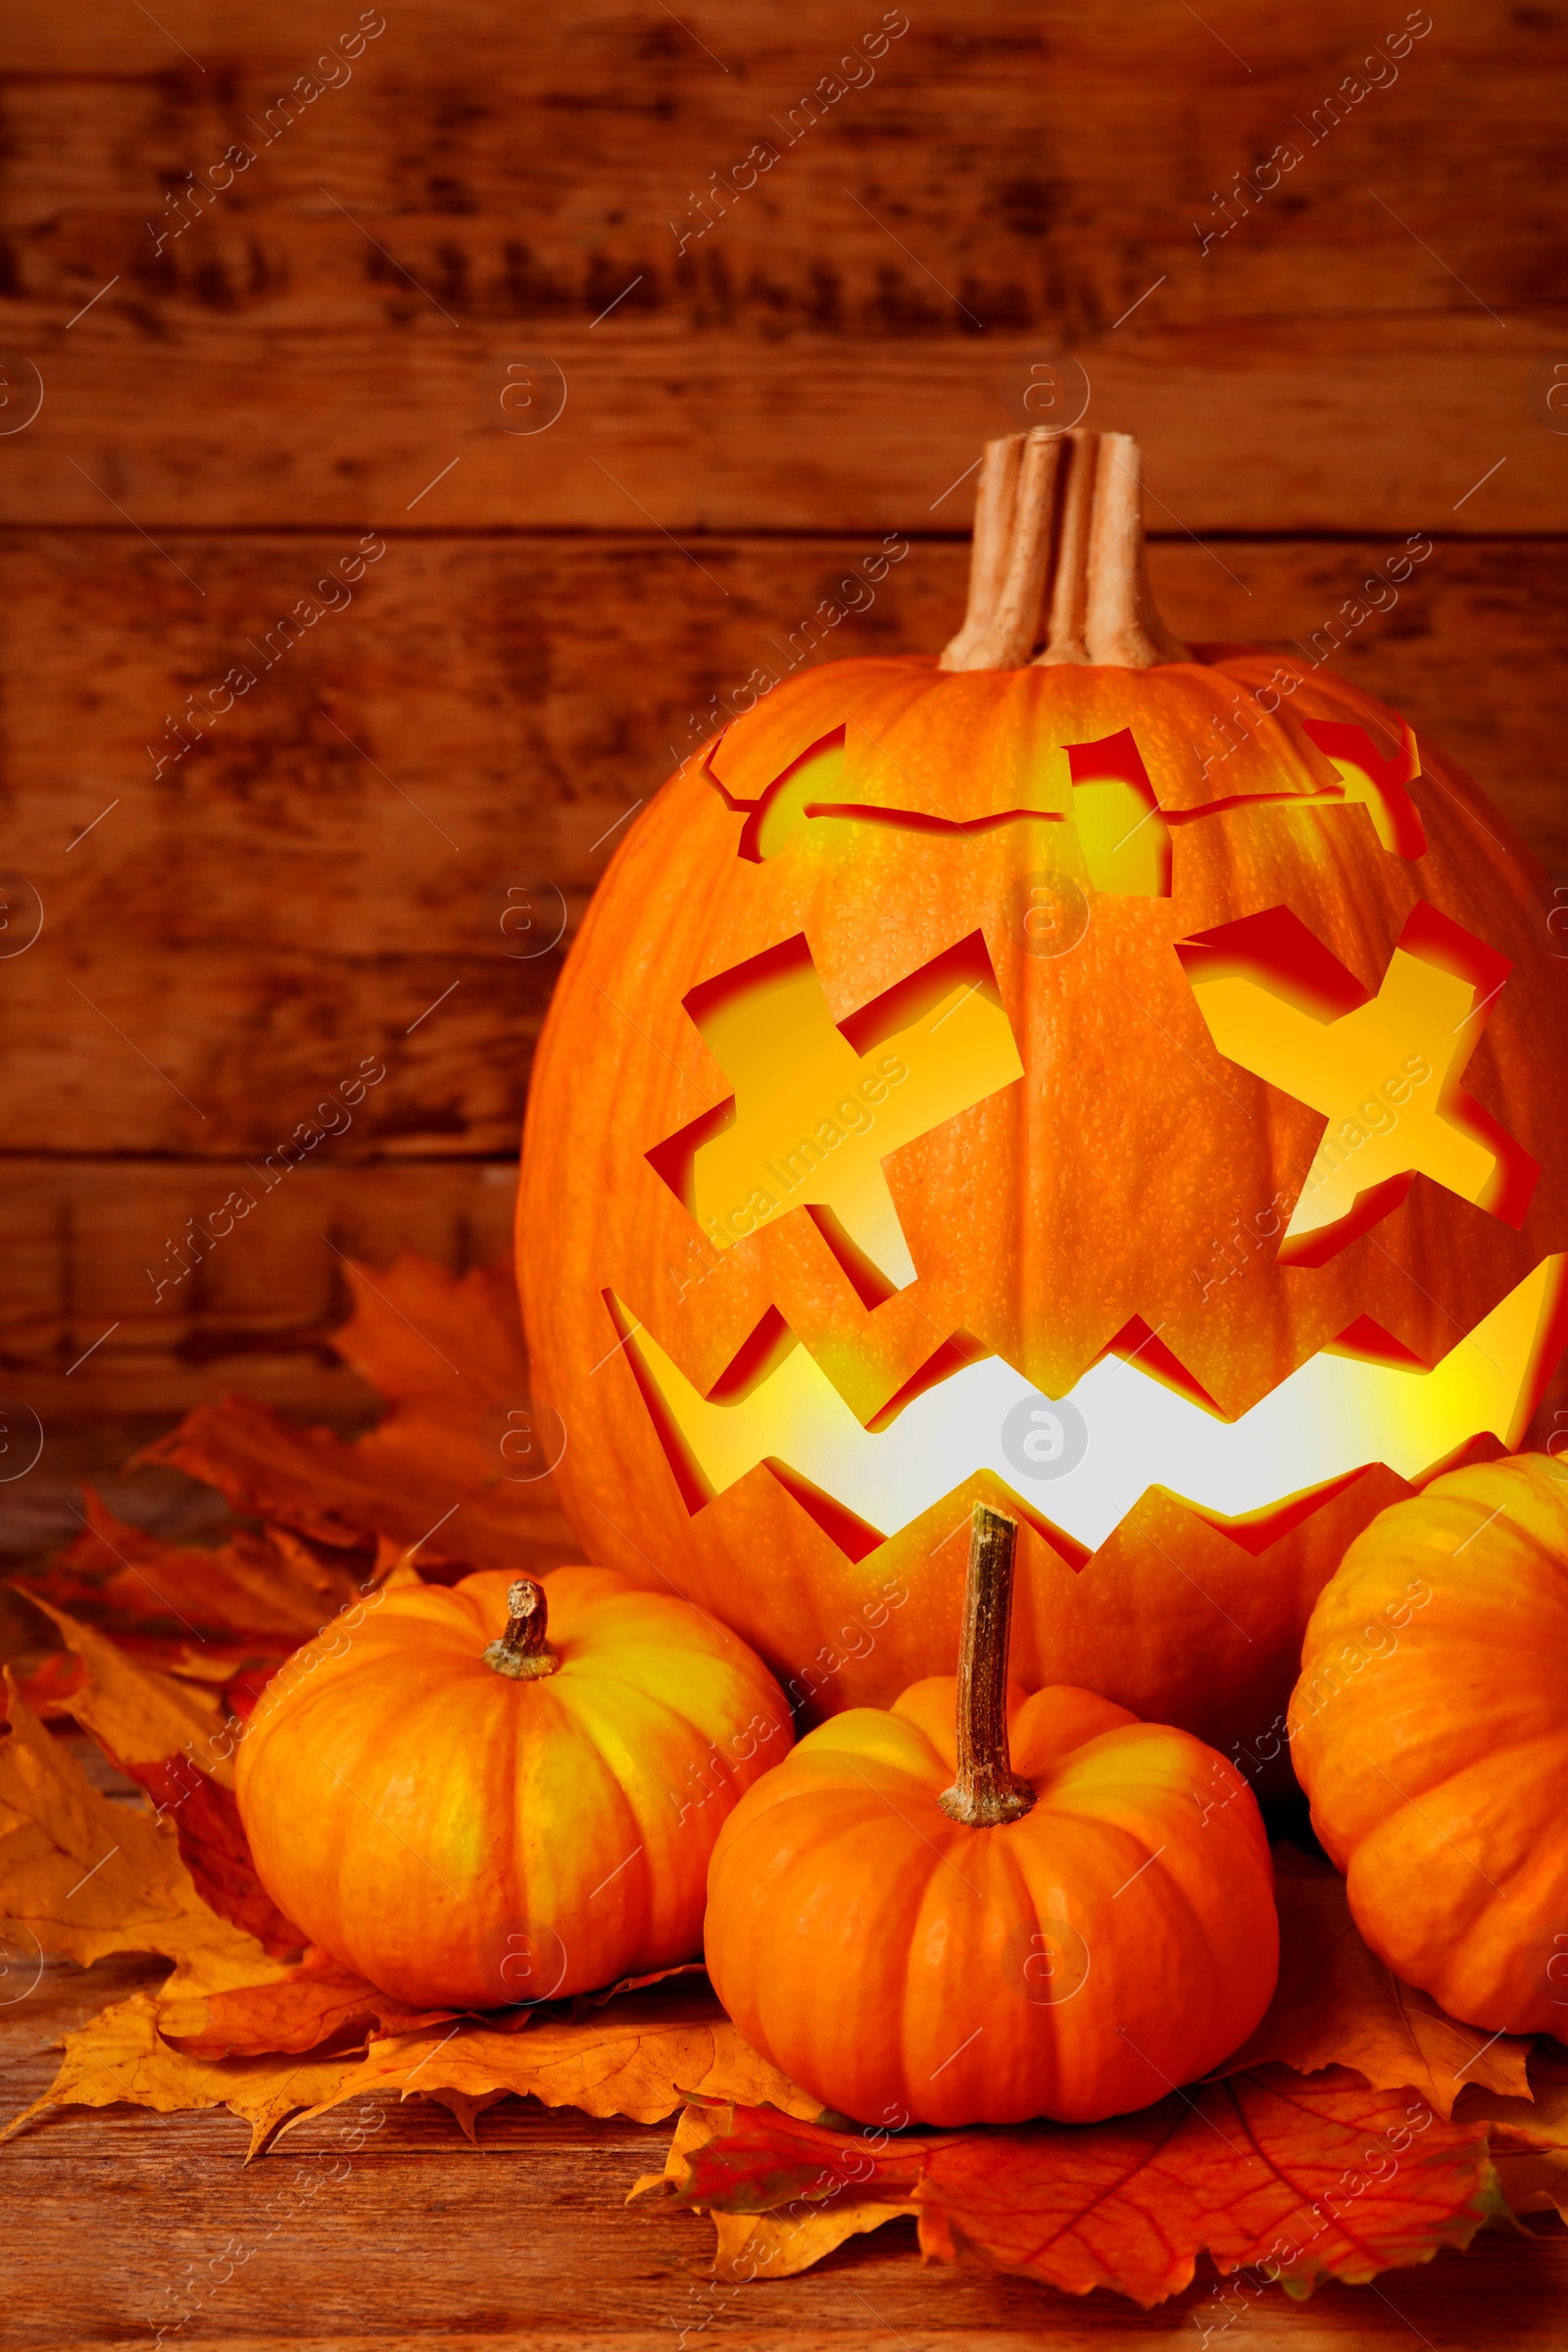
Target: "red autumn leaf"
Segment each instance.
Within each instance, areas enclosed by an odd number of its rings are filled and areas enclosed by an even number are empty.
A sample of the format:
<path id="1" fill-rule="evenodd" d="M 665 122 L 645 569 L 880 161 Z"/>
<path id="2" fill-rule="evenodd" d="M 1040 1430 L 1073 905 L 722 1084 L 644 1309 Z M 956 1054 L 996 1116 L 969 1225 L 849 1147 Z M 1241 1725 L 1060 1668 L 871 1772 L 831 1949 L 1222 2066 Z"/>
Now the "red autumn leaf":
<path id="1" fill-rule="evenodd" d="M 74 1540 L 41 1570 L 18 1580 L 18 1587 L 91 1624 L 164 1671 L 196 1672 L 209 1683 L 225 1681 L 249 1659 L 280 1658 L 309 1639 L 357 1590 L 357 1580 L 337 1561 L 319 1559 L 297 1544 L 283 1549 L 262 1535 L 242 1529 L 215 1547 L 172 1544 L 119 1519 L 88 1488 L 84 1526 Z"/>
<path id="2" fill-rule="evenodd" d="M 390 1401 L 387 1413 L 370 1433 L 351 1444 L 325 1429 L 297 1430 L 268 1406 L 236 1396 L 196 1410 L 143 1458 L 172 1464 L 220 1489 L 234 1510 L 274 1521 L 328 1545 L 350 1547 L 382 1539 L 417 1552 L 422 1573 L 446 1575 L 485 1566 L 536 1573 L 581 1556 L 546 1477 L 517 1475 L 537 1467 L 550 1431 L 507 1419 L 527 1406 L 528 1375 L 510 1259 L 458 1277 L 408 1249 L 385 1273 L 350 1266 L 356 1312 L 334 1339 L 339 1351 Z"/>
<path id="3" fill-rule="evenodd" d="M 1080 2294 L 1104 2285 L 1148 2307 L 1187 2286 L 1204 2250 L 1223 2274 L 1253 2267 L 1261 2279 L 1302 2294 L 1324 2277 L 1355 2283 L 1467 2242 L 1497 2203 L 1484 2127 L 1446 2123 L 1419 2094 L 1372 2089 L 1342 2068 L 1304 2079 L 1277 2066 L 1179 2093 L 1141 2113 L 1087 2127 L 1049 2126 L 902 2137 L 837 2132 L 760 2109 L 730 2111 L 712 2137 L 680 2151 L 673 2192 L 680 2203 L 728 2212 L 774 2212 L 796 2201 L 810 2212 L 832 2196 L 904 2203 L 917 2212 L 923 2251 L 951 2260 L 965 2250 L 994 2265 Z"/>
<path id="4" fill-rule="evenodd" d="M 270 1957 L 301 1951 L 308 1939 L 275 1906 L 258 1878 L 234 1794 L 200 1772 L 185 1755 L 175 1754 L 156 1763 L 130 1763 L 122 1767 L 148 1793 L 161 1816 L 174 1826 L 179 1854 L 202 1899 L 218 1914 L 255 1936 Z M 264 2046 L 312 2048 L 312 2043 L 284 2042 Z"/>

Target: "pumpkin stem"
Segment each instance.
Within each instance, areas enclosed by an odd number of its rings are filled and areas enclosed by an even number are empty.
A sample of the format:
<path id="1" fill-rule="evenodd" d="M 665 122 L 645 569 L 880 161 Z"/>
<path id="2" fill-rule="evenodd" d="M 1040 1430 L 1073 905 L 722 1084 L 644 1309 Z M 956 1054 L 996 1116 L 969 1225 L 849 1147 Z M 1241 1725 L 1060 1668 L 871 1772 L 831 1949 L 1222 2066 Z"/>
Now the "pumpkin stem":
<path id="1" fill-rule="evenodd" d="M 485 1647 L 482 1660 L 495 1671 L 513 1679 L 531 1679 L 555 1673 L 560 1665 L 559 1655 L 546 1640 L 548 1614 L 546 1594 L 541 1585 L 529 1579 L 519 1579 L 511 1586 L 508 1596 L 509 1620 L 505 1633 Z"/>
<path id="2" fill-rule="evenodd" d="M 968 605 L 964 623 L 940 657 L 944 670 L 1019 667 L 1033 660 L 1042 664 L 1090 663 L 1140 668 L 1190 658 L 1156 612 L 1147 576 L 1142 512 L 1142 461 L 1138 444 L 1129 435 L 1073 429 L 1064 435 L 1040 428 L 987 443 L 977 492 Z"/>
<path id="3" fill-rule="evenodd" d="M 1036 1803 L 1035 1790 L 1011 1771 L 1006 1720 L 1006 1695 L 1012 1586 L 1018 1523 L 979 1502 L 972 1516 L 956 1699 L 956 1780 L 938 1799 L 949 1817 L 969 1827 L 993 1827 L 1022 1818 Z"/>

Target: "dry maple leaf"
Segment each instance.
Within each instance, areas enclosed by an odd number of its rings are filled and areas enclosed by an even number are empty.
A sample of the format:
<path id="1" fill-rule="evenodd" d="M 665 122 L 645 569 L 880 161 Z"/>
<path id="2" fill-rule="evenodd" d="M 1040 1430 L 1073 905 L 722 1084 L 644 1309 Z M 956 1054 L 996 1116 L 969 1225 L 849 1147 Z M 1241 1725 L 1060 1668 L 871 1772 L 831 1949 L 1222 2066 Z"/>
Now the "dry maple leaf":
<path id="1" fill-rule="evenodd" d="M 70 1712 L 121 1769 L 156 1764 L 175 1753 L 189 1755 L 200 1769 L 228 1788 L 232 1787 L 231 1738 L 225 1745 L 216 1740 L 224 1717 L 215 1693 L 134 1662 L 117 1642 L 35 1594 L 34 1605 L 49 1616 L 83 1668 L 83 1682 L 69 1697 Z"/>
<path id="2" fill-rule="evenodd" d="M 748 2103 L 763 2098 L 791 2115 L 815 2115 L 820 2103 L 803 2094 L 747 2045 L 705 1984 L 692 1982 L 624 1993 L 592 2013 L 569 2018 L 543 2012 L 526 2013 L 522 2030 L 508 2033 L 481 2022 L 377 2040 L 342 2085 L 313 2113 L 367 2092 L 434 2095 L 455 2092 L 468 2098 L 509 2091 L 554 2106 L 571 2105 L 598 2117 L 619 2116 L 645 2123 L 662 2121 L 694 2095 Z"/>
<path id="3" fill-rule="evenodd" d="M 175 1999 L 172 1988 L 158 2006 L 158 2032 L 174 2047 L 193 2057 L 210 2058 L 306 2053 L 329 2044 L 362 2049 L 373 2031 L 399 2034 L 451 2020 L 463 2013 L 450 2009 L 416 2010 L 378 1991 L 359 1975 L 313 1946 L 301 1961 L 264 1983 L 246 1983 Z"/>
<path id="4" fill-rule="evenodd" d="M 333 1339 L 337 1348 L 391 1405 L 375 1429 L 351 1445 L 325 1429 L 296 1430 L 268 1406 L 234 1396 L 197 1410 L 142 1458 L 172 1464 L 219 1488 L 235 1510 L 272 1520 L 330 1545 L 353 1546 L 385 1535 L 417 1551 L 428 1572 L 496 1566 L 532 1574 L 582 1557 L 547 1478 L 518 1479 L 502 1450 L 507 1412 L 528 1398 L 528 1376 L 511 1257 L 460 1277 L 407 1249 L 385 1273 L 350 1265 L 356 1312 Z"/>
<path id="5" fill-rule="evenodd" d="M 137 1806 L 111 1802 L 94 1789 L 73 1758 L 10 1687 L 10 1731 L 0 1742 L 0 1913 L 34 1938 L 40 1948 L 85 1963 L 115 1952 L 157 1952 L 177 1960 L 202 1954 L 231 1956 L 242 1971 L 262 1977 L 270 1964 L 261 1944 L 205 1903 L 181 1861 L 173 1832 Z"/>
<path id="6" fill-rule="evenodd" d="M 228 1645 L 254 1657 L 282 1656 L 313 1637 L 326 1619 L 358 1594 L 357 1579 L 332 1559 L 322 1560 L 296 1544 L 284 1552 L 260 1533 L 242 1529 L 214 1547 L 172 1544 L 120 1520 L 88 1487 L 82 1532 L 43 1569 L 18 1580 L 17 1588 L 80 1617 L 117 1639 L 161 1642 L 174 1655 L 194 1645 Z"/>
<path id="7" fill-rule="evenodd" d="M 1278 2065 L 1180 2093 L 1139 2114 L 1086 2127 L 1051 2126 L 926 2135 L 846 2134 L 758 2109 L 715 2117 L 711 2136 L 688 2138 L 664 2186 L 683 2205 L 768 2217 L 776 2232 L 846 2191 L 859 2207 L 917 2212 L 922 2251 L 951 2260 L 964 2250 L 995 2266 L 1080 2294 L 1104 2285 L 1148 2307 L 1187 2286 L 1204 2250 L 1223 2274 L 1249 2267 L 1299 2295 L 1324 2277 L 1362 2283 L 1384 2270 L 1426 2260 L 1442 2246 L 1463 2246 L 1499 2204 L 1484 2128 L 1442 2120 L 1419 2093 L 1374 2090 L 1338 2067 L 1307 2081 Z"/>
<path id="8" fill-rule="evenodd" d="M 187 1756 L 179 1753 L 151 1764 L 128 1764 L 127 1773 L 148 1794 L 162 1818 L 172 1824 L 181 1859 L 203 1900 L 221 1917 L 254 1936 L 268 1956 L 298 1955 L 308 1943 L 304 1933 L 279 1911 L 258 1877 L 233 1791 L 199 1772 Z"/>
<path id="9" fill-rule="evenodd" d="M 1485 2126 L 1503 2193 L 1514 2214 L 1554 2209 L 1568 2221 L 1568 2050 L 1556 2041 L 1541 2040 L 1532 2053 L 1529 2067 L 1531 2098 L 1503 2097 L 1481 2089 L 1466 2096 L 1464 2121 Z"/>
<path id="10" fill-rule="evenodd" d="M 1528 2098 L 1529 2037 L 1487 2035 L 1448 2017 L 1428 1994 L 1402 1984 L 1366 1946 L 1349 1914 L 1345 1882 L 1330 1864 L 1308 1857 L 1288 1844 L 1273 1848 L 1281 1936 L 1280 1979 L 1270 2007 L 1250 2040 L 1216 2073 L 1219 2078 L 1278 2061 L 1307 2076 L 1332 2065 L 1349 2066 L 1376 2088 L 1409 2087 L 1424 2094 L 1442 2117 L 1450 2116 L 1455 2100 L 1472 2084 Z"/>
<path id="11" fill-rule="evenodd" d="M 329 2103 L 341 2080 L 358 2062 L 354 2056 L 281 2056 L 212 2061 L 193 2058 L 170 2047 L 156 2029 L 161 1995 L 140 1991 L 107 2009 L 80 2031 L 64 2036 L 65 2059 L 49 2090 L 0 2132 L 0 2139 L 8 2138 L 34 2118 L 65 2106 L 103 2107 L 126 2102 L 164 2114 L 224 2105 L 251 2125 L 251 2155 L 259 2152 L 282 2121 L 303 2107 Z"/>
<path id="12" fill-rule="evenodd" d="M 917 2213 L 911 2202 L 858 2198 L 843 2191 L 824 2201 L 798 2200 L 794 2208 L 754 2213 L 710 2210 L 717 2236 L 713 2269 L 716 2276 L 741 2283 L 791 2277 L 806 2271 L 851 2237 Z M 627 2201 L 685 2179 L 687 2151 L 707 2145 L 720 2128 L 722 2111 L 690 2105 L 682 2113 L 662 2173 L 641 2176 L 628 2193 Z"/>

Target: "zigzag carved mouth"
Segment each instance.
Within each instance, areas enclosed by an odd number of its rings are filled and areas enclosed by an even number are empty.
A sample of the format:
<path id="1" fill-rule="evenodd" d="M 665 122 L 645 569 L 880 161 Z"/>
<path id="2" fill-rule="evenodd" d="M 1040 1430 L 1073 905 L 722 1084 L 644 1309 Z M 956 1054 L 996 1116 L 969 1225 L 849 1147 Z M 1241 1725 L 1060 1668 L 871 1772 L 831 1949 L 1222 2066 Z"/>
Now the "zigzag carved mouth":
<path id="1" fill-rule="evenodd" d="M 1246 1549 L 1258 1552 L 1374 1463 L 1414 1484 L 1427 1479 L 1485 1435 L 1516 1447 L 1568 1338 L 1568 1253 L 1545 1258 L 1430 1370 L 1364 1316 L 1234 1421 L 1223 1420 L 1188 1373 L 1172 1384 L 1154 1335 L 1124 1348 L 1147 1325 L 1133 1324 L 1061 1398 L 1049 1398 L 1011 1366 L 957 1333 L 866 1428 L 773 1308 L 706 1398 L 612 1291 L 606 1301 L 687 1510 L 695 1515 L 756 1468 L 766 1466 L 851 1558 L 860 1558 L 982 1470 L 998 1476 L 1058 1550 L 1082 1565 L 1152 1487 L 1170 1493 Z"/>

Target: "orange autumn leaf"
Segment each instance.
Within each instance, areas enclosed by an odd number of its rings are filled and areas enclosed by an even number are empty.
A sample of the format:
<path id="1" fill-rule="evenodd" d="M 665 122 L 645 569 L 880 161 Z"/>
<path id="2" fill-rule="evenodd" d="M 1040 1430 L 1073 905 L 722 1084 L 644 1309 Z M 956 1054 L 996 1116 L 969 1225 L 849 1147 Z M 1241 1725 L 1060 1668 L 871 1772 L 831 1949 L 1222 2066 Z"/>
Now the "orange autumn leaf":
<path id="1" fill-rule="evenodd" d="M 1485 2126 L 1503 2194 L 1514 2214 L 1554 2209 L 1568 2221 L 1568 2051 L 1557 2041 L 1541 2040 L 1532 2052 L 1529 2070 L 1531 2098 L 1505 2097 L 1479 2090 L 1465 2099 L 1465 2121 Z"/>
<path id="2" fill-rule="evenodd" d="M 120 1644 L 35 1594 L 33 1604 L 50 1618 L 83 1668 L 83 1681 L 69 1698 L 70 1712 L 122 1770 L 155 1763 L 175 1754 L 188 1755 L 199 1769 L 226 1787 L 232 1787 L 232 1738 L 222 1737 L 222 1713 L 215 1693 L 134 1662 Z"/>
<path id="3" fill-rule="evenodd" d="M 1378 2089 L 1407 2087 L 1422 2093 L 1445 2119 L 1471 2084 L 1527 2098 L 1528 2036 L 1489 2036 L 1448 2017 L 1429 1995 L 1403 1984 L 1368 1949 L 1350 1918 L 1344 1880 L 1331 1866 L 1286 1845 L 1275 1846 L 1275 1893 L 1281 1922 L 1279 1982 L 1271 2005 L 1251 2037 L 1215 2075 L 1222 2077 L 1278 2061 L 1304 2075 L 1338 2064 L 1352 2069 Z"/>
<path id="4" fill-rule="evenodd" d="M 1444 2121 L 1420 2094 L 1372 2089 L 1342 2068 L 1304 2080 L 1280 2066 L 1181 2092 L 1139 2114 L 1086 2127 L 1050 2126 L 900 2137 L 844 2133 L 760 2109 L 717 2115 L 710 2137 L 688 2139 L 663 2189 L 683 2206 L 772 2216 L 778 2229 L 848 2192 L 858 2205 L 916 2211 L 924 2252 L 950 2261 L 964 2253 L 1073 2293 L 1106 2286 L 1149 2308 L 1189 2284 L 1201 2252 L 1224 2274 L 1247 2269 L 1300 2295 L 1325 2278 L 1362 2283 L 1386 2269 L 1426 2261 L 1442 2246 L 1463 2246 L 1499 2204 L 1484 2128 Z"/>
<path id="5" fill-rule="evenodd" d="M 182 1753 L 152 1763 L 133 1762 L 124 1767 L 174 1830 L 179 1854 L 201 1898 L 217 1913 L 254 1937 L 270 1957 L 298 1953 L 307 1943 L 304 1934 L 280 1912 L 259 1880 L 233 1791 L 198 1771 Z M 281 2042 L 270 2046 L 281 2048 L 314 2046 Z"/>
<path id="6" fill-rule="evenodd" d="M 453 2010 L 416 2010 L 378 1991 L 357 1974 L 313 1946 L 299 1964 L 268 1982 L 164 2000 L 159 2006 L 158 2027 L 164 2039 L 189 2056 L 212 2059 L 305 2053 L 331 2043 L 340 2048 L 364 2046 L 371 2033 L 403 2034 L 451 2020 L 461 2013 Z"/>
<path id="7" fill-rule="evenodd" d="M 792 2115 L 815 2115 L 819 2106 L 747 2046 L 705 1983 L 695 1980 L 626 1992 L 600 2006 L 565 2016 L 547 2010 L 519 2014 L 520 2028 L 507 2033 L 482 2020 L 376 2040 L 323 2107 L 368 2093 L 479 2097 L 505 2091 L 534 2097 L 549 2106 L 572 2106 L 599 2117 L 620 2116 L 643 2123 L 661 2122 L 693 2096 L 749 2103 L 764 2098 Z"/>
<path id="8" fill-rule="evenodd" d="M 173 1544 L 122 1521 L 90 1488 L 84 1490 L 85 1523 L 78 1535 L 42 1569 L 18 1580 L 19 1589 L 71 1613 L 118 1640 L 158 1642 L 172 1653 L 225 1646 L 249 1656 L 282 1656 L 312 1637 L 325 1620 L 357 1595 L 358 1580 L 335 1561 L 319 1559 L 298 1544 L 283 1551 L 261 1533 L 241 1529 L 215 1546 Z"/>
<path id="9" fill-rule="evenodd" d="M 357 2062 L 353 2055 L 246 2058 L 218 2063 L 191 2057 L 171 2047 L 158 2031 L 159 1995 L 142 1990 L 105 2010 L 82 2029 L 64 2036 L 64 2059 L 49 2089 L 0 2132 L 0 2140 L 9 2138 L 38 2117 L 65 2107 L 134 2105 L 165 2114 L 224 2106 L 251 2126 L 251 2155 L 258 2154 L 281 2123 L 304 2107 L 326 2102 Z"/>
<path id="10" fill-rule="evenodd" d="M 581 1556 L 547 1478 L 518 1477 L 538 1459 L 506 1417 L 528 1397 L 528 1374 L 510 1258 L 459 1277 L 407 1249 L 386 1272 L 349 1266 L 356 1312 L 333 1339 L 338 1349 L 390 1403 L 386 1415 L 368 1435 L 350 1444 L 325 1429 L 297 1430 L 267 1406 L 237 1396 L 196 1410 L 143 1458 L 169 1463 L 220 1489 L 234 1510 L 276 1521 L 329 1546 L 352 1547 L 385 1537 L 416 1552 L 427 1574 L 495 1566 L 533 1574 Z"/>
<path id="11" fill-rule="evenodd" d="M 451 2008 L 416 2010 L 401 2003 L 318 1948 L 310 1947 L 298 1963 L 262 1984 L 229 1985 L 200 2003 L 189 2002 L 177 2015 L 168 2003 L 160 2013 L 160 2032 L 188 2054 L 215 2057 L 307 2051 L 326 2044 L 362 2046 L 370 2038 L 406 2034 L 463 2017 L 498 2033 L 516 2033 L 532 2027 L 541 2016 L 580 2021 L 623 1994 L 675 1979 L 706 1976 L 700 1963 L 682 1963 L 538 2009 L 514 2006 L 483 2014 Z M 303 1941 L 298 1931 L 291 1931 L 296 1945 Z"/>
<path id="12" fill-rule="evenodd" d="M 796 2276 L 809 2268 L 854 2235 L 864 2233 L 890 2221 L 914 2216 L 916 2208 L 908 2202 L 860 2198 L 843 2191 L 823 2201 L 796 2200 L 790 2208 L 762 2212 L 710 2210 L 717 2239 L 713 2268 L 715 2276 L 740 2283 Z M 690 2105 L 681 2115 L 662 2174 L 641 2176 L 629 2191 L 627 2201 L 684 2179 L 686 2151 L 706 2145 L 721 2128 L 724 2111 Z"/>
<path id="13" fill-rule="evenodd" d="M 0 1913 L 43 1949 L 86 1964 L 111 1952 L 152 1952 L 178 1960 L 201 1955 L 224 1957 L 247 1975 L 265 1975 L 269 1959 L 256 1939 L 221 1917 L 204 1901 L 180 1858 L 173 1832 L 150 1813 L 110 1801 L 93 1788 L 75 1761 L 23 1701 L 12 1685 L 9 1690 L 9 1731 L 0 1741 Z"/>

